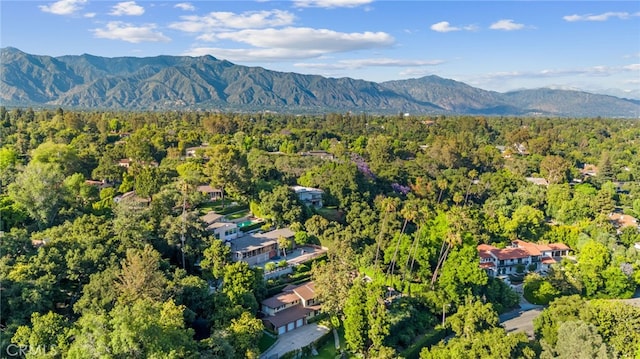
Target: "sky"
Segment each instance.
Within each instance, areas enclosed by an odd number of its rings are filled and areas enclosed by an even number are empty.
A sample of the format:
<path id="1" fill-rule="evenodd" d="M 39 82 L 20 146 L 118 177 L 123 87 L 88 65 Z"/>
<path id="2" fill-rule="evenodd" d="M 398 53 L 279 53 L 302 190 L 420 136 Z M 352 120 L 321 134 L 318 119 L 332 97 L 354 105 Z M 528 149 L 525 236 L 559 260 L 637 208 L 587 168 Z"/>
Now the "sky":
<path id="1" fill-rule="evenodd" d="M 474 87 L 501 92 L 544 87 L 579 90 L 640 99 L 640 1 L 383 1 L 361 0 L 225 1 L 167 1 L 157 0 L 113 1 L 98 0 L 14 1 L 0 0 L 0 47 L 14 47 L 31 54 L 55 56 L 89 54 L 108 57 L 132 56 L 141 57 L 164 55 L 196 56 L 209 55 L 244 66 L 257 66 L 276 71 L 313 74 L 336 78 L 343 77 L 379 82 L 415 78 L 432 75 L 464 82 Z"/>

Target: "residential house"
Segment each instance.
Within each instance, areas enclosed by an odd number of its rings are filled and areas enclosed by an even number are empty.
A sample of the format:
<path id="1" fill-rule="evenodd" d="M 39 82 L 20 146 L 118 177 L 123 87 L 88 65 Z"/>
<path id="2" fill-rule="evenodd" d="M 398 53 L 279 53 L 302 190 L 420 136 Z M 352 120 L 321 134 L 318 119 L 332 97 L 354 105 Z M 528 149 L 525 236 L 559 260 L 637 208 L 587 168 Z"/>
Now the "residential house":
<path id="1" fill-rule="evenodd" d="M 268 261 L 273 258 L 278 256 L 278 239 L 282 237 L 289 239 L 293 238 L 295 233 L 288 228 L 284 228 L 262 233 L 248 233 L 231 241 L 230 243 L 232 255 L 232 260 L 237 261 L 242 261 L 246 262 L 250 265 L 257 265 Z"/>
<path id="2" fill-rule="evenodd" d="M 263 322 L 265 326 L 278 334 L 283 334 L 303 326 L 307 324 L 309 319 L 319 314 L 320 306 L 316 299 L 314 282 L 310 281 L 296 286 L 288 286 L 279 294 L 261 301 L 261 310 L 264 315 Z"/>
<path id="3" fill-rule="evenodd" d="M 598 167 L 593 164 L 589 164 L 585 163 L 580 171 L 581 175 L 584 177 L 593 177 L 597 176 L 598 172 Z"/>
<path id="4" fill-rule="evenodd" d="M 549 185 L 548 181 L 544 178 L 538 177 L 528 177 L 524 178 L 529 182 L 540 186 L 547 186 Z"/>
<path id="5" fill-rule="evenodd" d="M 297 195 L 300 201 L 307 206 L 312 206 L 316 208 L 322 208 L 323 205 L 322 198 L 324 191 L 320 189 L 316 188 L 307 187 L 299 186 L 293 186 L 291 187 Z"/>
<path id="6" fill-rule="evenodd" d="M 204 144 L 199 146 L 186 148 L 185 151 L 185 156 L 188 158 L 199 158 L 208 159 L 208 157 L 205 152 L 207 148 L 209 148 L 208 144 Z"/>
<path id="7" fill-rule="evenodd" d="M 335 158 L 336 157 L 332 154 L 322 150 L 310 150 L 312 151 L 300 152 L 301 157 L 302 156 L 310 156 L 319 158 L 325 160 L 334 160 Z"/>
<path id="8" fill-rule="evenodd" d="M 120 159 L 118 163 L 119 166 L 127 169 L 131 166 L 132 162 L 130 159 L 126 158 L 124 159 Z"/>
<path id="9" fill-rule="evenodd" d="M 620 234 L 624 228 L 629 227 L 634 227 L 640 230 L 640 224 L 638 220 L 633 216 L 617 212 L 609 213 L 609 220 L 616 229 L 618 234 Z"/>
<path id="10" fill-rule="evenodd" d="M 201 221 L 202 221 L 207 225 L 206 229 L 212 232 L 217 239 L 227 242 L 237 238 L 239 232 L 238 225 L 235 223 L 226 221 L 224 216 L 211 211 L 205 215 L 200 217 Z"/>
<path id="11" fill-rule="evenodd" d="M 569 254 L 570 248 L 563 243 L 538 244 L 527 242 L 520 240 L 515 240 L 507 248 L 499 248 L 486 244 L 481 244 L 477 246 L 480 259 L 480 267 L 485 270 L 492 276 L 513 274 L 518 273 L 517 268 L 524 266 L 524 270 L 534 271 L 543 273 L 547 271 L 551 265 L 558 262 Z"/>
<path id="12" fill-rule="evenodd" d="M 119 166 L 128 169 L 135 163 L 136 163 L 141 166 L 146 167 L 158 167 L 159 163 L 155 161 L 145 162 L 147 161 L 140 161 L 136 162 L 130 158 L 124 158 L 119 160 L 118 165 Z"/>
<path id="13" fill-rule="evenodd" d="M 139 207 L 141 208 L 149 205 L 150 201 L 150 198 L 139 197 L 134 191 L 130 191 L 121 195 L 115 196 L 113 199 L 115 203 L 125 203 L 133 207 Z"/>
<path id="14" fill-rule="evenodd" d="M 84 181 L 86 185 L 97 187 L 99 191 L 100 190 L 111 187 L 113 187 L 113 184 L 108 182 L 105 180 L 93 180 L 89 179 Z"/>
<path id="15" fill-rule="evenodd" d="M 196 190 L 204 194 L 210 201 L 214 201 L 222 198 L 223 194 L 222 189 L 214 188 L 212 186 L 208 185 L 199 185 Z"/>

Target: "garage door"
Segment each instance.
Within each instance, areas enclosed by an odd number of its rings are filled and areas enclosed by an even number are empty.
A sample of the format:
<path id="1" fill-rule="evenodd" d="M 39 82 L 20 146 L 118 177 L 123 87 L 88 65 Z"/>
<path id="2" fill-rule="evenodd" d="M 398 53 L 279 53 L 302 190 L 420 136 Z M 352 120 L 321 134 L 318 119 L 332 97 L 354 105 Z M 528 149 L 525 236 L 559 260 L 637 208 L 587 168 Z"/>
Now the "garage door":
<path id="1" fill-rule="evenodd" d="M 296 322 L 296 326 L 297 328 L 303 326 L 303 319 L 298 319 Z"/>
<path id="2" fill-rule="evenodd" d="M 289 324 L 288 322 L 287 329 L 289 331 L 290 331 L 294 329 L 295 329 L 295 322 L 290 322 Z"/>
<path id="3" fill-rule="evenodd" d="M 278 328 L 278 334 L 284 334 L 286 331 L 286 327 L 284 326 L 282 326 Z"/>

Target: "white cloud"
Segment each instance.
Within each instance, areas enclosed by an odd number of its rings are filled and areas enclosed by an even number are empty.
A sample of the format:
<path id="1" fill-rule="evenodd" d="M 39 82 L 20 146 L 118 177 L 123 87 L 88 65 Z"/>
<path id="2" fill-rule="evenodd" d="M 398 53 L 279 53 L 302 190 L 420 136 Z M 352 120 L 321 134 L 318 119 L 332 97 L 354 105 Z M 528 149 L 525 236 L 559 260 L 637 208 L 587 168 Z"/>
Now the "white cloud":
<path id="1" fill-rule="evenodd" d="M 606 21 L 612 18 L 624 19 L 628 19 L 635 16 L 640 16 L 640 12 L 633 13 L 623 12 L 606 12 L 604 13 L 595 15 L 593 14 L 588 14 L 580 15 L 576 14 L 564 16 L 563 19 L 568 22 L 587 21 Z"/>
<path id="2" fill-rule="evenodd" d="M 42 11 L 58 15 L 70 15 L 82 9 L 87 0 L 59 0 L 59 1 L 52 3 L 48 5 L 44 5 L 38 6 Z"/>
<path id="3" fill-rule="evenodd" d="M 445 21 L 441 21 L 430 26 L 431 30 L 439 32 L 446 32 L 459 31 L 462 29 L 458 27 L 451 26 L 449 22 Z"/>
<path id="4" fill-rule="evenodd" d="M 196 56 L 211 55 L 217 58 L 228 60 L 232 62 L 256 62 L 285 61 L 295 59 L 303 59 L 317 57 L 325 54 L 320 51 L 302 51 L 290 49 L 275 48 L 273 49 L 235 49 L 208 47 L 195 47 L 183 54 L 187 56 Z"/>
<path id="5" fill-rule="evenodd" d="M 493 30 L 499 30 L 510 31 L 523 29 L 526 26 L 523 24 L 515 23 L 514 20 L 508 19 L 502 19 L 492 24 L 489 28 Z"/>
<path id="6" fill-rule="evenodd" d="M 182 21 L 173 23 L 168 27 L 186 32 L 207 32 L 224 29 L 239 29 L 262 28 L 274 26 L 284 26 L 292 24 L 295 18 L 293 14 L 289 12 L 280 10 L 274 10 L 270 11 L 257 11 L 245 12 L 240 14 L 229 12 L 212 12 L 204 16 L 181 16 Z"/>
<path id="7" fill-rule="evenodd" d="M 386 47 L 392 45 L 395 41 L 393 37 L 386 33 L 380 32 L 344 33 L 326 29 L 318 29 L 302 27 L 288 27 L 281 29 L 251 29 L 232 32 L 221 33 L 216 36 L 220 39 L 225 39 L 248 44 L 256 47 L 267 48 L 276 48 L 320 51 L 324 53 L 349 51 L 363 49 Z"/>
<path id="8" fill-rule="evenodd" d="M 135 1 L 129 1 L 125 2 L 120 2 L 113 6 L 112 11 L 108 14 L 118 16 L 128 15 L 129 16 L 138 16 L 143 15 L 145 11 L 143 7 L 136 4 Z"/>
<path id="9" fill-rule="evenodd" d="M 160 32 L 156 30 L 156 24 L 148 24 L 141 26 L 134 26 L 134 25 L 118 21 L 112 21 L 107 24 L 105 28 L 99 29 L 93 29 L 95 37 L 116 40 L 120 40 L 133 43 L 150 42 L 167 42 L 172 40 Z"/>
<path id="10" fill-rule="evenodd" d="M 309 69 L 328 70 L 354 70 L 369 67 L 412 67 L 435 66 L 445 62 L 441 60 L 422 61 L 424 60 L 410 60 L 386 58 L 379 58 L 377 59 L 363 59 L 341 60 L 336 62 L 326 63 L 297 63 L 293 65 L 296 67 Z"/>
<path id="11" fill-rule="evenodd" d="M 260 30 L 243 30 L 236 32 L 225 32 L 217 34 L 216 38 L 220 40 L 229 40 L 254 46 L 253 48 L 241 49 L 228 49 L 208 47 L 198 47 L 190 50 L 184 55 L 197 56 L 208 54 L 232 61 L 241 62 L 286 61 L 286 60 L 316 58 L 326 54 L 356 50 L 376 48 L 391 46 L 395 40 L 388 34 L 379 32 L 349 33 L 342 33 L 323 29 L 299 28 L 271 29 Z"/>
<path id="12" fill-rule="evenodd" d="M 636 64 L 631 64 L 623 66 L 595 66 L 583 68 L 569 69 L 545 69 L 538 71 L 525 71 L 503 72 L 499 72 L 487 74 L 484 78 L 489 80 L 518 78 L 541 78 L 562 77 L 591 76 L 606 77 L 625 72 L 636 72 L 640 71 L 640 63 Z"/>
<path id="13" fill-rule="evenodd" d="M 294 0 L 293 2 L 295 7 L 310 8 L 310 7 L 327 8 L 337 8 L 344 7 L 351 8 L 369 4 L 373 2 L 373 0 Z"/>
<path id="14" fill-rule="evenodd" d="M 477 26 L 473 25 L 469 25 L 462 27 L 450 26 L 452 25 L 448 22 L 446 21 L 442 21 L 431 25 L 430 29 L 437 32 L 441 32 L 445 33 L 448 32 L 465 30 L 468 31 L 474 31 L 478 30 Z"/>
<path id="15" fill-rule="evenodd" d="M 190 3 L 186 3 L 179 3 L 173 6 L 176 8 L 178 8 L 185 11 L 195 11 L 195 6 Z"/>
<path id="16" fill-rule="evenodd" d="M 95 12 L 91 12 L 89 13 L 85 13 L 83 16 L 83 17 L 88 18 L 94 18 L 97 14 Z"/>

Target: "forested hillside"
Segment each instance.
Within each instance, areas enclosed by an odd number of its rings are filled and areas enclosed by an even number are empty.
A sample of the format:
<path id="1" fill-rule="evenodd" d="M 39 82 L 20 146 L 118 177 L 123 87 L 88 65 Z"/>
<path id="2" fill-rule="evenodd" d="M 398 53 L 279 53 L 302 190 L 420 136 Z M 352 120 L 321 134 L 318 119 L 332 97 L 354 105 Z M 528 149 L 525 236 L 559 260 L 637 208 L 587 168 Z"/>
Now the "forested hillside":
<path id="1" fill-rule="evenodd" d="M 334 348 L 333 335 L 317 345 L 323 359 L 344 350 L 346 357 L 385 358 L 533 358 L 574 357 L 637 358 L 640 354 L 640 308 L 615 299 L 632 298 L 640 283 L 640 121 L 619 119 L 446 116 L 389 116 L 332 112 L 321 116 L 254 113 L 82 111 L 0 107 L 0 352 L 38 358 L 257 358 L 275 342 L 277 333 L 265 327 L 263 301 L 294 285 L 313 279 L 321 314 L 313 320 L 338 332 L 340 349 Z M 293 238 L 276 237 L 279 259 L 301 246 L 328 249 L 325 255 L 288 268 L 286 260 L 251 265 L 214 233 L 206 215 L 238 220 L 239 236 L 290 228 Z M 539 248 L 570 248 L 568 254 L 525 265 L 517 262 L 506 272 L 481 262 L 479 244 L 506 251 L 519 241 L 538 244 Z M 501 328 L 498 315 L 519 307 L 520 291 L 529 302 L 546 306 L 534 323 L 535 337 Z M 296 185 L 323 190 L 322 206 L 306 206 L 291 188 Z M 279 269 L 291 271 L 279 277 L 274 275 Z"/>
<path id="2" fill-rule="evenodd" d="M 500 93 L 473 87 L 461 82 L 434 76 L 378 83 L 350 78 L 332 78 L 237 65 L 211 56 L 192 57 L 184 56 L 124 57 L 109 58 L 90 55 L 52 57 L 26 53 L 14 48 L 1 48 L 0 53 L 0 98 L 6 106 L 90 109 L 119 110 L 202 110 L 217 109 L 223 112 L 257 112 L 266 110 L 280 113 L 317 114 L 335 112 L 386 114 L 410 113 L 414 115 L 437 114 L 459 115 L 463 114 L 572 117 L 610 117 L 639 118 L 640 104 L 635 100 L 578 91 L 537 89 Z"/>

